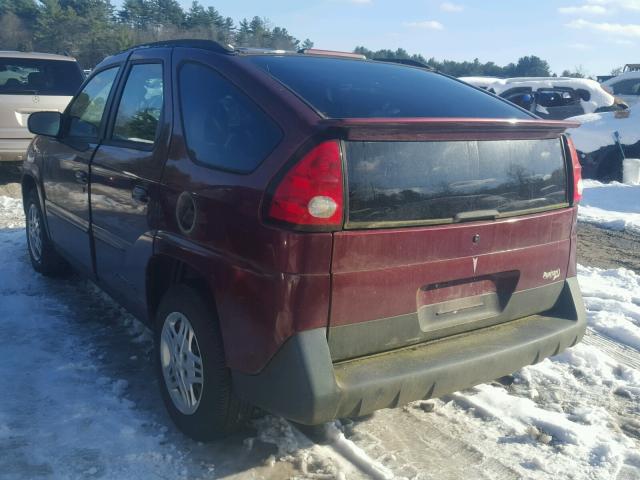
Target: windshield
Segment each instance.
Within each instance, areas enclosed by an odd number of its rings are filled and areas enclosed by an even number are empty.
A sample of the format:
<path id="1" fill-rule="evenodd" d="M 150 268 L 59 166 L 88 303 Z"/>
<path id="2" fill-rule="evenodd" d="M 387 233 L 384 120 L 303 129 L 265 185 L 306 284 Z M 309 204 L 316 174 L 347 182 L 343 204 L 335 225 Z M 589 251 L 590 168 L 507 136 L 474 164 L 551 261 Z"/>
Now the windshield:
<path id="1" fill-rule="evenodd" d="M 252 62 L 266 71 L 301 97 L 317 111 L 326 117 L 335 118 L 372 118 L 377 117 L 396 118 L 434 117 L 446 118 L 509 118 L 532 119 L 530 115 L 506 102 L 466 84 L 426 69 L 387 63 L 327 57 L 323 58 L 307 56 L 265 56 L 257 55 L 246 57 Z"/>
<path id="2" fill-rule="evenodd" d="M 73 96 L 82 82 L 82 73 L 77 63 L 73 61 L 17 58 L 0 58 L 0 94 L 27 95 L 46 95 Z"/>

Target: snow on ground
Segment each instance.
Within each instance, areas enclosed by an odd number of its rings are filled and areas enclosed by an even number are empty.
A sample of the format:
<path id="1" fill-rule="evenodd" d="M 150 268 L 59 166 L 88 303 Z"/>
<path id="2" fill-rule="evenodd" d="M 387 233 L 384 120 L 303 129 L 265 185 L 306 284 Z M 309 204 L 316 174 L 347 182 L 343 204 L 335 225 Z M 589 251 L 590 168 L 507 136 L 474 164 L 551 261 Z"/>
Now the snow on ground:
<path id="1" fill-rule="evenodd" d="M 380 411 L 367 418 L 324 425 L 316 443 L 286 420 L 268 415 L 255 419 L 253 427 L 225 441 L 207 445 L 191 442 L 176 431 L 161 405 L 151 361 L 151 347 L 145 329 L 90 283 L 76 278 L 54 281 L 33 273 L 27 257 L 20 200 L 0 196 L 0 413 L 0 479 L 63 478 L 201 478 L 430 479 L 484 478 L 489 479 L 640 479 L 640 277 L 630 271 L 579 267 L 579 276 L 591 325 L 585 342 L 557 356 L 521 370 L 513 376 L 430 402 L 416 402 L 401 409 Z"/>
<path id="2" fill-rule="evenodd" d="M 70 479 L 100 478 L 121 480 L 155 478 L 253 478 L 280 479 L 300 475 L 305 478 L 362 478 L 359 470 L 332 447 L 315 444 L 282 419 L 267 415 L 257 420 L 255 427 L 216 444 L 205 445 L 190 441 L 175 430 L 162 406 L 152 361 L 150 337 L 147 330 L 89 282 L 73 277 L 69 279 L 48 279 L 34 273 L 27 254 L 21 201 L 0 195 L 0 478 L 4 480 L 41 478 Z"/>
<path id="3" fill-rule="evenodd" d="M 592 180 L 584 180 L 584 193 L 580 204 L 578 217 L 579 221 L 596 224 L 604 228 L 619 230 L 627 230 L 640 233 L 640 185 L 627 185 L 615 182 L 607 184 Z"/>

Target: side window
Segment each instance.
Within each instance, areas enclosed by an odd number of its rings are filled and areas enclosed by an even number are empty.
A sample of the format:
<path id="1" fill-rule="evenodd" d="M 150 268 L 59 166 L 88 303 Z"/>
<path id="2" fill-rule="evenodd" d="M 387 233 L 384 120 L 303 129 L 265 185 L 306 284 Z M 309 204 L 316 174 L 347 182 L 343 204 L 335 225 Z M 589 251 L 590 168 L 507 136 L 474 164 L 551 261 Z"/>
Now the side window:
<path id="1" fill-rule="evenodd" d="M 192 159 L 207 166 L 245 173 L 254 170 L 275 147 L 283 136 L 277 125 L 247 96 L 211 68 L 195 63 L 186 63 L 179 70 L 179 88 L 182 118 L 185 140 Z"/>
<path id="2" fill-rule="evenodd" d="M 119 66 L 102 71 L 91 78 L 79 95 L 75 98 L 68 111 L 68 126 L 67 135 L 71 137 L 79 137 L 93 139 L 98 139 L 100 126 L 110 92 L 119 69 Z"/>
<path id="3" fill-rule="evenodd" d="M 134 64 L 130 71 L 119 103 L 112 134 L 112 139 L 152 145 L 155 141 L 163 104 L 163 81 L 161 64 Z"/>

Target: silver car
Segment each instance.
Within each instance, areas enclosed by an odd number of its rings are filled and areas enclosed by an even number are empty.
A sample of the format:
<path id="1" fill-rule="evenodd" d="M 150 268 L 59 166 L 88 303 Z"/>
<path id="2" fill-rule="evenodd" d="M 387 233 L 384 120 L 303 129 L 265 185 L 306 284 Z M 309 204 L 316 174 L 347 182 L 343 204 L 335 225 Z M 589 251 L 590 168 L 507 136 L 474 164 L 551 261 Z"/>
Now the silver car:
<path id="1" fill-rule="evenodd" d="M 23 161 L 32 136 L 27 129 L 27 120 L 30 114 L 37 111 L 63 111 L 83 81 L 82 71 L 74 58 L 60 55 L 9 51 L 0 51 L 0 161 Z"/>

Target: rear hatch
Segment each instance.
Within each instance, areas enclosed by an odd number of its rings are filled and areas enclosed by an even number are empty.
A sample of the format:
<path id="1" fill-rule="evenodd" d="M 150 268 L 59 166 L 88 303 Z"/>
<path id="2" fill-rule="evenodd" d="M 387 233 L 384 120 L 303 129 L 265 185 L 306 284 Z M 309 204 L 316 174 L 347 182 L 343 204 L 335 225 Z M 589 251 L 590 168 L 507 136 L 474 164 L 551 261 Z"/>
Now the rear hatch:
<path id="1" fill-rule="evenodd" d="M 327 122 L 346 131 L 343 143 L 347 197 L 344 230 L 334 234 L 329 342 L 334 361 L 367 355 L 482 328 L 552 309 L 562 290 L 571 251 L 571 234 L 574 212 L 570 205 L 570 160 L 562 133 L 567 125 L 559 122 L 482 120 L 363 119 Z"/>
<path id="2" fill-rule="evenodd" d="M 28 58 L 0 57 L 0 139 L 27 139 L 31 137 L 27 129 L 27 120 L 30 114 L 37 111 L 63 111 L 82 82 L 82 74 L 76 61 Z"/>

